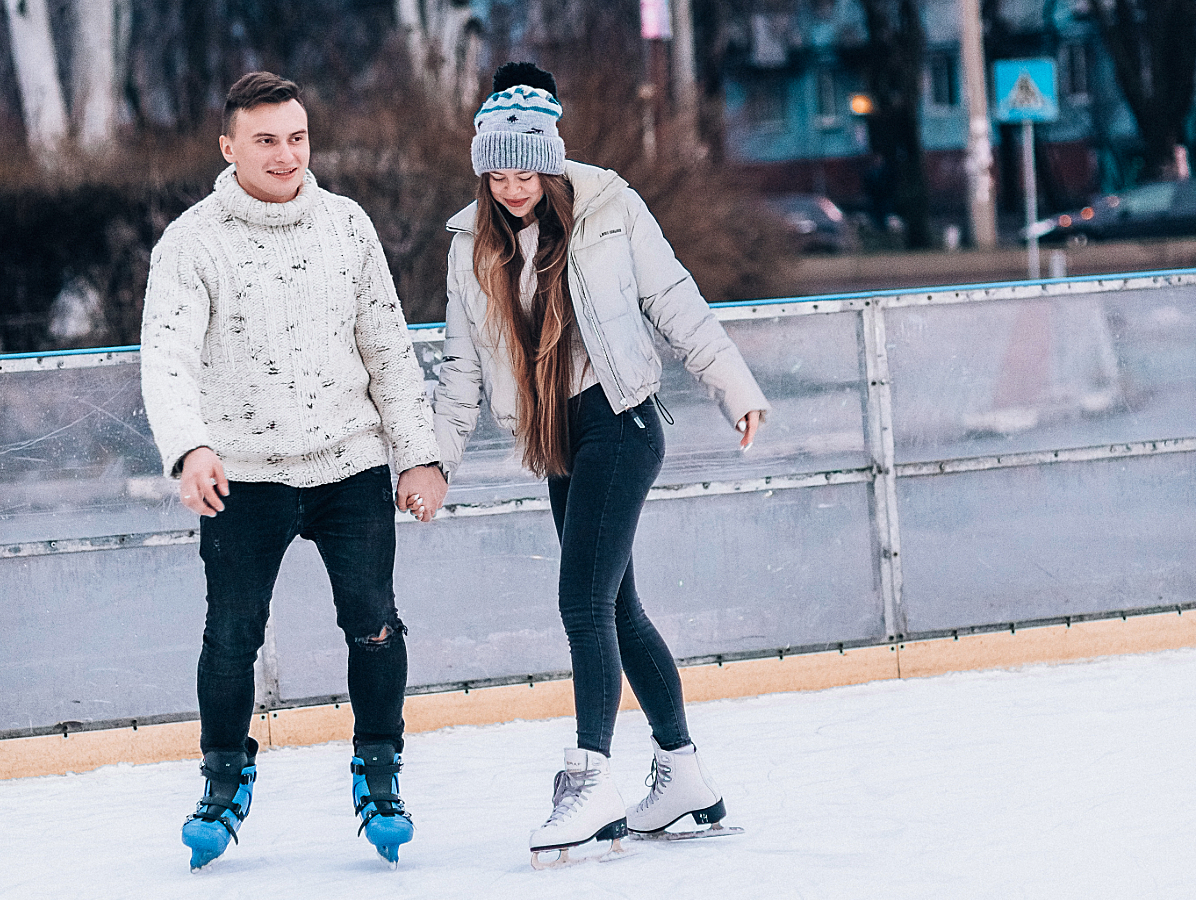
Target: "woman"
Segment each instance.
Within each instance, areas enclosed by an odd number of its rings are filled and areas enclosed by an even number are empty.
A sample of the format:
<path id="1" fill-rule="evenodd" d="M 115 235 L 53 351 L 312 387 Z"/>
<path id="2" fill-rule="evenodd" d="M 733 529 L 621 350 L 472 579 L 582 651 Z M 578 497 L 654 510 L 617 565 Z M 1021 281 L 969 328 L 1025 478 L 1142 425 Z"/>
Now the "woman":
<path id="1" fill-rule="evenodd" d="M 553 76 L 527 63 L 509 63 L 496 72 L 493 92 L 476 115 L 471 161 L 479 180 L 476 202 L 448 221 L 453 238 L 449 259 L 445 357 L 435 398 L 435 424 L 444 470 L 451 478 L 478 417 L 481 389 L 486 391 L 494 417 L 515 434 L 524 465 L 545 478 L 561 547 L 559 606 L 571 650 L 579 747 L 565 750 L 565 768 L 556 778 L 553 815 L 530 836 L 536 866 L 538 852 L 620 837 L 625 831 L 658 832 L 690 813 L 696 821 L 716 823 L 725 815 L 721 794 L 701 764 L 688 733 L 680 681 L 671 653 L 641 607 L 634 586 L 631 552 L 641 508 L 662 463 L 665 443 L 653 398 L 661 376 L 651 325 L 683 355 L 686 367 L 709 388 L 749 449 L 767 403 L 742 359 L 673 253 L 641 198 L 613 172 L 567 161 L 556 123 L 561 114 Z M 627 810 L 610 778 L 608 760 L 624 670 L 652 728 L 656 777 L 649 796 Z"/>

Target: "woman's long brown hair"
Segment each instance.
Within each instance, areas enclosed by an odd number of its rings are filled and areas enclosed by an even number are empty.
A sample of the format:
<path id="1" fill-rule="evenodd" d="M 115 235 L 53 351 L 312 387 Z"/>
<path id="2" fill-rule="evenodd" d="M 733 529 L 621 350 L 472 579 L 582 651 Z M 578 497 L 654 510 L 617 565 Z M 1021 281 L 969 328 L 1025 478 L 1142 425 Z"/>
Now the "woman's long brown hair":
<path id="1" fill-rule="evenodd" d="M 478 184 L 476 225 L 473 255 L 473 271 L 487 298 L 487 330 L 494 339 L 502 338 L 507 346 L 517 392 L 517 435 L 524 465 L 537 476 L 564 475 L 571 471 L 567 408 L 572 382 L 570 330 L 575 319 L 567 281 L 568 240 L 573 226 L 573 189 L 563 176 L 539 174 L 544 195 L 535 209 L 539 224 L 539 238 L 534 263 L 538 282 L 531 307 L 524 310 L 519 295 L 519 280 L 523 262 L 516 243 L 514 223 L 520 224 L 492 196 L 489 173 L 483 173 Z"/>

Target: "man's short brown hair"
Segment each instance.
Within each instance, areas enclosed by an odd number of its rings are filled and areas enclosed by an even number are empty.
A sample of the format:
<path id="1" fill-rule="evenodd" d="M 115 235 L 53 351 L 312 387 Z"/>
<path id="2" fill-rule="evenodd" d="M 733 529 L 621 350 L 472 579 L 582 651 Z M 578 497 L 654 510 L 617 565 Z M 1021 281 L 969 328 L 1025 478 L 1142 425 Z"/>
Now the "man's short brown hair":
<path id="1" fill-rule="evenodd" d="M 303 106 L 298 85 L 273 73 L 262 71 L 256 71 L 244 75 L 235 82 L 228 92 L 223 112 L 222 135 L 231 136 L 236 113 L 241 110 L 247 110 L 262 104 L 281 104 L 294 99 Z"/>

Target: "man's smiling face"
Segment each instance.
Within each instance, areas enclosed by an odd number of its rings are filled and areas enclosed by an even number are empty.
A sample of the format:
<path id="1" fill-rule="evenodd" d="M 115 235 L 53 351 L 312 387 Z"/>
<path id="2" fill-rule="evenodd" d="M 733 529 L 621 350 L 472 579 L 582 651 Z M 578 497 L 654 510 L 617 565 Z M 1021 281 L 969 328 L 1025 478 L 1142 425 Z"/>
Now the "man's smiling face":
<path id="1" fill-rule="evenodd" d="M 229 135 L 220 136 L 220 146 L 224 159 L 236 165 L 238 184 L 252 197 L 265 202 L 286 202 L 295 198 L 302 186 L 310 155 L 307 113 L 300 103 L 293 99 L 281 104 L 266 103 L 239 111 L 233 117 Z"/>

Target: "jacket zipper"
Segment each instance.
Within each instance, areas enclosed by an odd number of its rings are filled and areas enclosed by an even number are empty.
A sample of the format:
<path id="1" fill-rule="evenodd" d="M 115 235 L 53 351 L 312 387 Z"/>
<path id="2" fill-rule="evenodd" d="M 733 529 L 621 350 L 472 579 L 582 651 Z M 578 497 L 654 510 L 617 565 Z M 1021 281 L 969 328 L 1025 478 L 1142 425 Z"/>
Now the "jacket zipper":
<path id="1" fill-rule="evenodd" d="M 586 287 L 573 252 L 569 256 L 572 267 L 576 274 L 582 293 L 581 302 L 596 335 L 615 383 L 621 394 L 621 403 L 626 410 L 630 409 L 631 405 L 625 394 L 625 390 L 613 364 L 602 332 L 587 293 Z M 635 412 L 633 416 L 634 420 L 640 428 L 645 428 L 644 424 Z"/>

